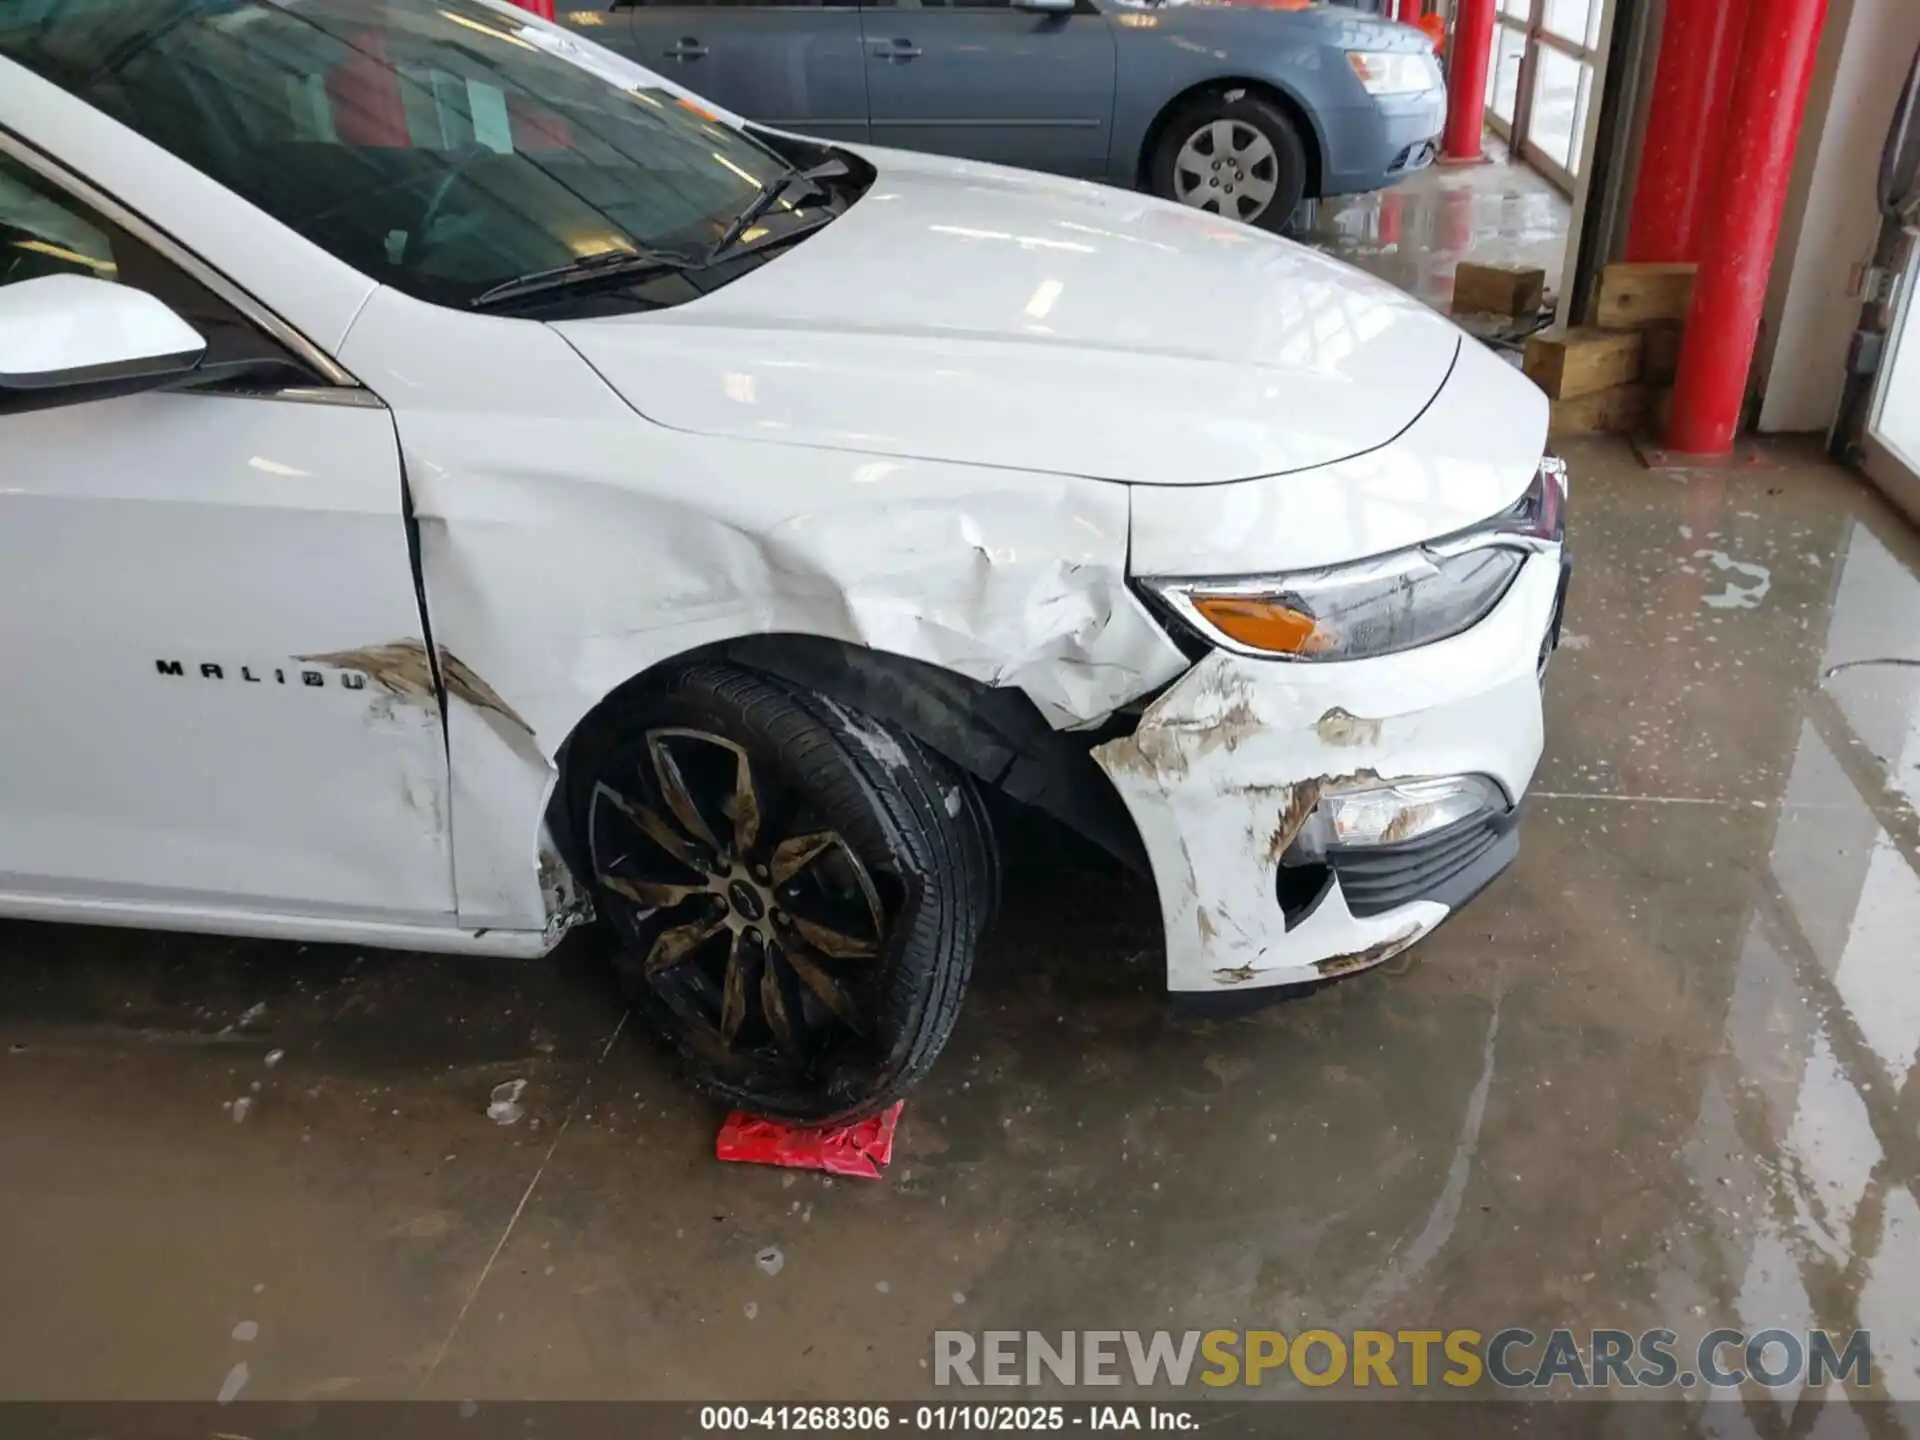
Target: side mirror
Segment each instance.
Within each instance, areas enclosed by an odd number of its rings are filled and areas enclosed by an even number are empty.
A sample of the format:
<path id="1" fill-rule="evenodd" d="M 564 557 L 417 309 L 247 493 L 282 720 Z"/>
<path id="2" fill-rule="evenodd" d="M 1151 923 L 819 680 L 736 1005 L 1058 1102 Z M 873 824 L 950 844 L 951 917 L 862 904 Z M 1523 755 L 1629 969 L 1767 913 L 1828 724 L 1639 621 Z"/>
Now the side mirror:
<path id="1" fill-rule="evenodd" d="M 105 387 L 117 392 L 156 384 L 194 369 L 206 347 L 206 341 L 163 302 L 142 290 L 91 277 L 61 273 L 0 286 L 0 408 L 10 394 L 25 400 L 21 392 L 43 392 L 74 387 Z"/>
<path id="2" fill-rule="evenodd" d="M 1072 13 L 1076 8 L 1078 0 L 1008 0 L 1012 9 L 1051 15 L 1062 15 Z"/>

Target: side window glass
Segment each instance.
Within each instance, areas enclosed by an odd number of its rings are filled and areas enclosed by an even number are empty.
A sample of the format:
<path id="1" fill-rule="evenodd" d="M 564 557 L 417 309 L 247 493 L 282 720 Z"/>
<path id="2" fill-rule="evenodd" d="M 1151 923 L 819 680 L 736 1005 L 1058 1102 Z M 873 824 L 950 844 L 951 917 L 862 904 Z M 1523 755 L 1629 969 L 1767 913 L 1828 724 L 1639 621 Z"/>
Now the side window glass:
<path id="1" fill-rule="evenodd" d="M 0 153 L 0 286 L 51 275 L 76 274 L 132 286 L 156 295 L 209 341 L 203 367 L 257 362 L 293 362 L 278 345 L 218 296 L 107 218 L 10 157 Z"/>
<path id="2" fill-rule="evenodd" d="M 118 267 L 107 233 L 80 211 L 42 191 L 37 178 L 6 156 L 0 156 L 0 285 L 56 274 L 76 274 L 117 281 Z"/>

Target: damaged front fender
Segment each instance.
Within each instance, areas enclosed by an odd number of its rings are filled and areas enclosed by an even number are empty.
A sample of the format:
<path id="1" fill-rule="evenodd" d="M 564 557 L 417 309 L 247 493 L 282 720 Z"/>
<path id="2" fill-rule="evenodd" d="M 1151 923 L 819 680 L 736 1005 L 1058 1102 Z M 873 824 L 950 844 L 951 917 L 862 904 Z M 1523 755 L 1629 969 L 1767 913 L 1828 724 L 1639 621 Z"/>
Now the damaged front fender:
<path id="1" fill-rule="evenodd" d="M 469 702 L 448 704 L 458 907 L 462 923 L 537 928 L 546 922 L 535 857 L 560 755 L 587 716 L 662 664 L 757 637 L 774 650 L 796 635 L 902 658 L 1020 698 L 1055 732 L 1089 729 L 1180 674 L 1190 663 L 1127 585 L 1129 498 L 1124 485 L 778 441 L 688 435 L 643 419 L 551 328 L 490 316 L 457 313 L 381 289 L 367 302 L 341 357 L 392 405 L 419 535 L 419 569 L 434 642 L 476 682 Z"/>

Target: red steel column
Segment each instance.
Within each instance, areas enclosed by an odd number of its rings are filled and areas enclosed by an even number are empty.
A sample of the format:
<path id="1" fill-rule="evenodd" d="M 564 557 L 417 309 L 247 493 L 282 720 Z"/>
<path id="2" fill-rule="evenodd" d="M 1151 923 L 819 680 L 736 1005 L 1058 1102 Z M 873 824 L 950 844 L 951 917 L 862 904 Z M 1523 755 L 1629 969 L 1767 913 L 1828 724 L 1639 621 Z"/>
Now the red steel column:
<path id="1" fill-rule="evenodd" d="M 1422 14 L 1423 0 L 1397 0 L 1397 6 L 1396 19 L 1401 23 L 1412 25 L 1417 23 Z"/>
<path id="2" fill-rule="evenodd" d="M 1749 379 L 1761 316 L 1828 0 L 1754 0 L 1747 23 L 1726 123 L 1726 141 L 1711 196 L 1697 282 L 1682 348 L 1668 446 L 1685 454 L 1712 456 L 1731 454 Z"/>
<path id="3" fill-rule="evenodd" d="M 1626 259 L 1636 262 L 1675 263 L 1699 259 L 1715 166 L 1721 154 L 1727 112 L 1743 35 L 1744 0 L 1669 0 L 1634 203 Z"/>
<path id="4" fill-rule="evenodd" d="M 1458 0 L 1449 69 L 1449 105 L 1443 145 L 1443 160 L 1464 164 L 1482 159 L 1487 82 L 1496 25 L 1496 0 Z"/>

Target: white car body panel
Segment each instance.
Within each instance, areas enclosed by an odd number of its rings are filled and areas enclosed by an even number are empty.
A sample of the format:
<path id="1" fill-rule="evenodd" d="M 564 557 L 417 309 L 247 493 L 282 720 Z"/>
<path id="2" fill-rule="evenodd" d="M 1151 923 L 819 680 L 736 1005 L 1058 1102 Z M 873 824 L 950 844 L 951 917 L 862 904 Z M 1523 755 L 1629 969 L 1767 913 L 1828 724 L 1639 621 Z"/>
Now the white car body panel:
<path id="1" fill-rule="evenodd" d="M 639 411 L 663 425 L 704 434 L 1147 484 L 1217 483 L 1323 466 L 1386 444 L 1415 420 L 1448 376 L 1461 334 L 1411 296 L 1307 249 L 1200 211 L 1101 186 L 905 152 L 861 150 L 880 167 L 880 180 L 847 214 L 779 260 L 688 306 L 556 326 Z"/>
<path id="2" fill-rule="evenodd" d="M 381 289 L 369 304 L 341 358 L 393 401 L 421 536 L 424 577 L 436 642 L 501 697 L 523 728 L 517 734 L 498 712 L 456 703 L 450 710 L 458 884 L 462 924 L 544 923 L 544 901 L 526 885 L 557 749 L 588 711 L 624 681 L 679 653 L 748 634 L 791 632 L 845 640 L 1024 690 L 1056 727 L 1084 726 L 1181 672 L 1187 662 L 1126 586 L 1126 489 L 1096 482 L 687 435 L 648 423 L 623 402 L 549 326 L 448 311 Z"/>
<path id="3" fill-rule="evenodd" d="M 10 286 L 0 293 L 0 316 L 6 324 L 9 343 L 0 353 L 0 378 L 60 374 L 131 358 L 192 357 L 204 350 L 204 339 L 157 298 L 109 282 L 82 276 L 54 275 L 31 285 Z"/>
<path id="4" fill-rule="evenodd" d="M 8 684 L 0 696 L 0 889 L 13 894 L 223 906 L 367 920 L 451 923 L 453 902 L 444 744 L 438 713 L 389 705 L 387 696 L 299 657 L 419 634 L 391 416 L 383 408 L 237 396 L 154 393 L 6 415 L 0 429 L 0 652 L 8 657 Z"/>
<path id="5" fill-rule="evenodd" d="M 1202 496 L 1178 487 L 1140 486 L 1132 490 L 1132 562 L 1135 575 L 1160 577 L 1271 573 L 1322 567 L 1404 548 L 1468 528 L 1516 503 L 1531 484 L 1547 441 L 1548 405 L 1545 395 L 1480 343 L 1463 339 L 1457 362 L 1440 395 L 1401 436 L 1374 451 L 1305 473 L 1211 487 Z"/>
<path id="6" fill-rule="evenodd" d="M 1418 902 L 1377 917 L 1352 917 L 1338 890 L 1291 933 L 1278 924 L 1274 869 L 1298 822 L 1287 817 L 1322 787 L 1366 773 L 1384 778 L 1489 774 L 1516 800 L 1525 793 L 1543 747 L 1543 724 L 1536 659 L 1560 583 L 1557 556 L 1531 557 L 1502 603 L 1478 627 L 1446 641 L 1378 659 L 1332 664 L 1296 664 L 1213 652 L 1155 700 L 1133 733 L 1094 752 L 1128 806 L 1149 853 L 1166 930 L 1169 989 L 1198 993 L 1308 982 L 1382 963 L 1414 943 L 1448 915 L 1446 905 Z"/>
<path id="7" fill-rule="evenodd" d="M 1129 575 L 1241 575 L 1360 559 L 1462 529 L 1506 508 L 1531 481 L 1545 437 L 1545 403 L 1528 383 L 1404 295 L 1289 244 L 1154 200 L 985 166 L 864 149 L 880 180 L 847 214 L 760 270 L 695 302 L 651 314 L 549 324 L 436 308 L 377 285 L 139 136 L 0 59 L 0 129 L 18 134 L 145 218 L 303 337 L 388 409 L 166 394 L 0 417 L 0 572 L 17 592 L 0 612 L 0 636 L 36 683 L 3 702 L 0 912 L 519 955 L 543 952 L 581 909 L 544 828 L 560 747 L 594 705 L 653 664 L 727 638 L 795 632 L 888 651 L 1026 694 L 1055 729 L 1087 728 L 1159 690 L 1133 735 L 1096 751 L 1145 841 L 1168 930 L 1169 984 L 1192 992 L 1277 984 L 1378 962 L 1445 916 L 1437 903 L 1359 921 L 1335 897 L 1293 935 L 1280 924 L 1269 845 L 1297 794 L 1342 775 L 1492 774 L 1518 799 L 1541 750 L 1536 655 L 1553 605 L 1556 565 L 1537 556 L 1488 620 L 1452 640 L 1381 660 L 1302 666 L 1215 653 L 1193 665 L 1129 587 Z M 522 36 L 621 82 L 678 86 L 501 3 Z M 183 662 L 310 666 L 320 686 L 259 687 L 153 673 L 175 651 Z M 418 528 L 420 579 L 448 694 L 434 693 L 401 508 L 401 463 Z M 51 624 L 22 600 L 81 599 Z M 218 822 L 182 836 L 182 805 Z"/>
<path id="8" fill-rule="evenodd" d="M 0 891 L 0 913 L 10 918 L 47 922 L 98 925 L 427 952 L 523 959 L 540 958 L 552 949 L 559 935 L 554 927 L 526 930 L 479 930 L 454 924 L 431 925 L 362 920 L 301 912 L 256 910 L 228 903 L 176 903 L 172 900 L 105 900 Z"/>

